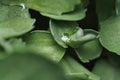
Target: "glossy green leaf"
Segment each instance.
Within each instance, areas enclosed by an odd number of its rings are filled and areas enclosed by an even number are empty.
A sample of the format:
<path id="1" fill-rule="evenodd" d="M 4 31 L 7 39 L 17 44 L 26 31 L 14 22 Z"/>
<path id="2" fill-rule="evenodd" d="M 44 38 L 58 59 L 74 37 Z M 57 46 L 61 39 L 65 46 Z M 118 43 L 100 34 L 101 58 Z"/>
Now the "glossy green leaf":
<path id="1" fill-rule="evenodd" d="M 50 29 L 53 36 L 56 42 L 63 47 L 66 48 L 68 47 L 66 43 L 63 41 L 66 40 L 67 37 L 65 37 L 65 34 L 71 35 L 74 31 L 76 31 L 79 25 L 75 22 L 64 21 L 60 21 L 52 20 L 50 22 Z"/>
<path id="2" fill-rule="evenodd" d="M 82 44 L 77 48 L 75 48 L 75 50 L 78 56 L 82 62 L 89 62 L 89 61 L 99 57 L 101 55 L 102 49 L 102 48 L 99 42 L 98 38 L 91 40 L 86 42 Z M 98 33 L 93 30 L 87 29 L 86 28 L 85 33 L 93 33 L 97 35 L 97 34 Z"/>
<path id="3" fill-rule="evenodd" d="M 62 60 L 61 61 L 60 65 L 61 65 L 64 71 L 66 76 L 67 76 L 68 80 L 69 80 L 70 77 L 71 80 L 100 80 L 100 78 L 96 75 L 92 73 L 82 66 L 81 64 L 69 57 L 68 57 Z M 71 78 L 72 78 L 73 79 L 71 79 Z"/>
<path id="4" fill-rule="evenodd" d="M 81 0 L 28 0 L 26 4 L 27 6 L 27 7 L 37 10 L 37 11 L 46 13 L 57 14 L 58 15 L 59 13 L 59 15 L 63 13 L 73 11 L 75 6 L 79 4 L 80 4 Z"/>
<path id="5" fill-rule="evenodd" d="M 45 59 L 41 57 L 36 56 L 31 54 L 14 54 L 3 60 L 0 60 L 0 79 L 3 80 L 65 80 L 65 78 L 64 78 L 62 70 L 56 65 Z"/>
<path id="6" fill-rule="evenodd" d="M 64 20 L 71 21 L 75 21 L 83 19 L 86 15 L 86 9 L 82 8 L 81 10 L 81 5 L 79 6 L 77 6 L 74 11 L 67 13 L 65 13 L 61 15 L 57 15 L 45 13 L 40 13 L 44 16 L 45 16 L 58 20 Z"/>
<path id="7" fill-rule="evenodd" d="M 22 7 L 16 6 L 12 6 L 4 5 L 0 4 L 1 8 L 0 9 L 1 14 L 0 17 L 0 38 L 7 38 L 21 35 L 31 30 L 32 28 L 33 30 L 33 24 L 35 21 L 35 20 L 30 18 L 28 12 L 28 10 L 24 9 L 23 11 Z"/>
<path id="8" fill-rule="evenodd" d="M 63 13 L 73 11 L 75 6 L 81 3 L 81 0 L 2 0 L 1 3 L 12 5 L 18 5 L 23 6 L 29 8 L 31 8 L 40 12 L 49 13 L 59 15 Z"/>
<path id="9" fill-rule="evenodd" d="M 106 59 L 102 59 L 97 62 L 93 70 L 93 72 L 101 77 L 101 80 L 120 80 L 120 67 L 119 69 L 120 66 L 120 57 L 115 57 L 115 59 L 114 59 L 112 64 L 111 61 Z M 116 62 L 116 60 L 119 60 L 119 61 Z M 110 57 L 112 58 L 115 56 Z M 117 58 L 118 59 L 116 59 L 116 58 Z"/>
<path id="10" fill-rule="evenodd" d="M 100 35 L 100 40 L 102 45 L 107 49 L 112 52 L 114 52 L 118 54 L 119 56 L 120 54 L 120 24 L 119 19 L 120 21 L 120 16 L 114 16 L 105 21 L 101 24 Z"/>
<path id="11" fill-rule="evenodd" d="M 98 17 L 99 21 L 103 21 L 109 18 L 110 16 L 115 15 L 116 11 L 115 10 L 115 0 L 95 0 L 96 2 L 96 10 Z M 104 5 L 104 6 L 103 7 L 103 5 Z"/>
<path id="12" fill-rule="evenodd" d="M 31 47 L 32 50 L 39 55 L 45 56 L 47 58 L 56 62 L 60 61 L 63 56 L 65 53 L 65 51 L 66 49 L 58 45 L 54 40 L 50 33 L 46 31 L 34 31 L 30 33 L 25 37 L 25 40 L 27 44 L 28 47 Z"/>

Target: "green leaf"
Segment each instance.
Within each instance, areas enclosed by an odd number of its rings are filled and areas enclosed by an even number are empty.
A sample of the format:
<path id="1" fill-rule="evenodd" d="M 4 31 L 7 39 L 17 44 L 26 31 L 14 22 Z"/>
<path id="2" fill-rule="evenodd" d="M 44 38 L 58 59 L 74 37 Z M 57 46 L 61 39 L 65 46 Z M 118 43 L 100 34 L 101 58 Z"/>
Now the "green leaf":
<path id="1" fill-rule="evenodd" d="M 31 30 L 32 29 L 34 28 L 32 27 L 34 22 L 35 22 L 35 20 L 30 18 L 28 12 L 28 10 L 26 9 L 22 9 L 22 7 L 16 6 L 9 6 L 1 4 L 0 3 L 1 8 L 0 9 L 1 14 L 0 17 L 0 38 L 7 38 L 21 35 Z"/>
<path id="2" fill-rule="evenodd" d="M 16 54 L 17 53 L 24 53 L 28 52 L 29 48 L 26 46 L 25 42 L 21 41 L 23 40 L 21 39 L 13 38 L 15 39 L 3 40 L 5 39 L 0 39 L 0 60 L 5 58 L 10 55 L 14 53 Z"/>
<path id="3" fill-rule="evenodd" d="M 41 57 L 36 56 L 31 54 L 27 55 L 29 54 L 14 54 L 3 60 L 0 60 L 0 79 L 3 80 L 65 80 L 62 70 L 56 65 L 45 59 Z"/>
<path id="4" fill-rule="evenodd" d="M 103 21 L 107 19 L 111 16 L 116 14 L 115 7 L 115 0 L 95 0 L 96 2 L 96 10 L 98 17 L 99 21 Z M 104 6 L 102 5 L 105 4 Z"/>
<path id="5" fill-rule="evenodd" d="M 114 16 L 105 21 L 101 24 L 100 35 L 100 41 L 103 46 L 110 51 L 113 52 L 118 53 L 116 54 L 120 55 L 120 41 L 119 43 L 120 39 L 120 24 L 119 19 L 120 21 L 120 16 Z"/>
<path id="6" fill-rule="evenodd" d="M 79 4 L 80 4 L 81 0 L 27 0 L 26 5 L 28 7 L 36 10 L 40 12 L 49 13 L 53 14 L 60 15 L 63 13 L 73 11 L 75 6 Z"/>
<path id="7" fill-rule="evenodd" d="M 65 50 L 67 49 L 63 48 L 57 44 L 54 40 L 52 36 L 49 32 L 45 31 L 34 31 L 25 36 L 25 40 L 27 44 L 28 47 L 31 47 L 32 50 L 39 55 L 45 56 L 47 58 L 56 62 L 60 61 L 64 54 L 65 54 Z"/>
<path id="8" fill-rule="evenodd" d="M 74 31 L 76 31 L 79 25 L 75 22 L 67 21 L 61 21 L 51 20 L 50 23 L 50 29 L 53 36 L 56 42 L 63 47 L 66 48 L 68 47 L 66 43 L 63 41 L 66 39 L 65 34 L 71 35 Z"/>
<path id="9" fill-rule="evenodd" d="M 0 2 L 8 5 L 19 5 L 23 7 L 23 6 L 29 8 L 36 10 L 40 12 L 49 13 L 59 15 L 63 13 L 73 11 L 75 6 L 81 3 L 81 0 L 56 0 L 58 1 L 54 0 L 3 0 Z"/>
<path id="10" fill-rule="evenodd" d="M 16 18 L 20 17 L 25 18 L 30 18 L 29 14 L 28 9 L 24 9 L 20 6 L 13 5 L 9 5 L 1 4 L 0 2 L 0 8 L 1 6 L 0 11 L 1 13 L 0 18 L 0 22 L 1 22 L 4 21 L 2 22 L 18 17 Z"/>
<path id="11" fill-rule="evenodd" d="M 97 62 L 94 68 L 93 71 L 95 74 L 99 75 L 101 77 L 101 80 L 119 80 L 120 79 L 120 68 L 119 68 L 120 67 L 120 57 L 117 56 L 117 57 L 112 56 L 111 58 L 113 58 L 114 57 L 115 59 L 114 59 L 112 64 L 110 60 L 107 60 L 107 59 L 102 59 Z M 119 61 L 116 62 L 116 60 L 119 60 Z M 116 59 L 116 58 L 118 58 Z M 113 64 L 114 63 L 114 64 Z"/>
<path id="12" fill-rule="evenodd" d="M 68 37 L 69 38 L 69 42 L 67 42 L 68 45 L 74 48 L 77 48 L 84 43 L 94 39 L 96 39 L 97 35 L 95 34 L 97 33 L 91 30 L 86 31 L 88 32 L 83 31 L 80 27 L 78 30 Z"/>
<path id="13" fill-rule="evenodd" d="M 33 26 L 34 20 L 33 19 L 21 18 L 16 18 L 14 19 L 13 19 L 9 21 L 7 21 L 0 23 L 0 37 L 3 38 L 7 38 L 21 35 L 31 30 L 32 28 L 33 30 L 32 24 Z"/>
<path id="14" fill-rule="evenodd" d="M 62 60 L 61 61 L 60 65 L 61 65 L 64 71 L 67 78 L 69 79 L 70 78 L 71 79 L 72 77 L 72 80 L 100 80 L 100 78 L 94 74 L 89 71 L 81 65 L 81 64 L 69 57 L 66 58 Z"/>
<path id="15" fill-rule="evenodd" d="M 66 13 L 60 15 L 56 15 L 47 13 L 40 13 L 44 16 L 45 16 L 58 20 L 64 20 L 71 21 L 75 21 L 83 19 L 86 15 L 86 9 L 82 8 L 82 6 L 80 5 L 76 7 L 74 11 Z"/>
<path id="16" fill-rule="evenodd" d="M 102 49 L 102 48 L 99 42 L 98 38 L 91 40 L 86 42 L 82 44 L 77 48 L 75 48 L 75 50 L 78 56 L 82 62 L 89 62 L 89 61 L 99 57 L 101 55 Z M 93 30 L 89 29 L 85 29 L 85 33 L 93 33 L 97 35 L 97 32 Z"/>
<path id="17" fill-rule="evenodd" d="M 20 5 L 20 3 L 24 3 L 28 0 L 1 0 L 0 3 L 4 4 L 7 5 L 5 4 L 10 5 Z"/>

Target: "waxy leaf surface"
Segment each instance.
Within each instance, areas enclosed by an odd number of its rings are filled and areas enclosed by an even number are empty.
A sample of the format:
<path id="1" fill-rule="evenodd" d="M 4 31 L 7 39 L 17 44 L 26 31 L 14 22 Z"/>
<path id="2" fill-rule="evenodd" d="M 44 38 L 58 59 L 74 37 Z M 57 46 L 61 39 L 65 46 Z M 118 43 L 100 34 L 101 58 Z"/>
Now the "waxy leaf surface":
<path id="1" fill-rule="evenodd" d="M 49 13 L 57 15 L 61 15 L 62 13 L 69 12 L 74 10 L 75 6 L 81 3 L 81 0 L 2 0 L 1 3 L 9 5 L 18 5 L 24 7 L 30 8 L 36 10 L 40 12 Z"/>
<path id="2" fill-rule="evenodd" d="M 65 50 L 67 50 L 57 44 L 54 40 L 52 36 L 49 32 L 45 31 L 34 31 L 32 32 L 27 35 L 26 34 L 25 41 L 27 44 L 29 48 L 30 46 L 32 50 L 39 55 L 41 55 L 51 60 L 56 62 L 60 61 L 64 54 L 65 54 Z"/>
<path id="3" fill-rule="evenodd" d="M 100 35 L 100 40 L 102 45 L 107 49 L 112 52 L 114 52 L 118 54 L 119 56 L 120 54 L 120 16 L 114 16 L 110 18 L 105 21 L 101 24 Z"/>

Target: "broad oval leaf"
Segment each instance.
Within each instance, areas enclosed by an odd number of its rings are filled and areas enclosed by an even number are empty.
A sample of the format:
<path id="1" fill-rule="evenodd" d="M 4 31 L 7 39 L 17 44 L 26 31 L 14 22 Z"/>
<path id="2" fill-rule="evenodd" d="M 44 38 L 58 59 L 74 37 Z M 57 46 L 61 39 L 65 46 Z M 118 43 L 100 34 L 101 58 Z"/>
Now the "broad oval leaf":
<path id="1" fill-rule="evenodd" d="M 98 61 L 97 62 L 95 65 L 94 70 L 93 68 L 93 73 L 94 73 L 100 76 L 101 78 L 101 80 L 119 80 L 120 78 L 120 67 L 119 69 L 120 65 L 120 57 L 119 56 L 115 57 L 116 56 L 111 56 L 111 58 L 116 58 L 115 59 L 111 59 L 112 61 L 112 62 L 108 59 L 101 59 Z M 115 61 L 118 60 L 117 62 Z M 110 52 L 110 54 L 111 54 L 111 53 Z"/>
<path id="2" fill-rule="evenodd" d="M 56 15 L 47 13 L 40 13 L 44 16 L 45 16 L 58 20 L 64 20 L 71 21 L 75 21 L 83 19 L 86 15 L 86 9 L 82 8 L 80 4 L 79 6 L 76 7 L 74 11 L 66 13 L 60 15 Z"/>
<path id="3" fill-rule="evenodd" d="M 49 13 L 59 15 L 63 13 L 73 11 L 75 6 L 79 4 L 80 4 L 81 0 L 2 0 L 1 3 L 9 5 L 21 5 L 19 6 L 30 8 L 36 10 L 40 12 Z"/>
<path id="4" fill-rule="evenodd" d="M 80 4 L 81 0 L 27 0 L 26 5 L 28 7 L 36 10 L 40 12 L 49 13 L 53 14 L 60 15 L 63 13 L 73 11 L 75 6 L 79 4 Z"/>
<path id="5" fill-rule="evenodd" d="M 65 53 L 65 51 L 66 49 L 58 45 L 54 40 L 52 36 L 49 32 L 45 31 L 34 31 L 32 32 L 27 35 L 26 34 L 25 41 L 27 44 L 29 48 L 30 46 L 32 50 L 39 55 L 41 55 L 51 60 L 56 62 L 60 61 L 63 56 Z"/>
<path id="6" fill-rule="evenodd" d="M 100 43 L 98 39 L 99 38 L 95 38 L 95 39 L 88 41 L 82 44 L 77 48 L 75 48 L 75 50 L 78 56 L 82 62 L 89 62 L 89 61 L 99 57 L 100 56 L 102 52 L 102 48 Z M 96 35 L 99 34 L 95 31 L 90 29 L 85 29 L 85 31 L 84 29 L 85 33 L 92 33 Z"/>
<path id="7" fill-rule="evenodd" d="M 22 9 L 22 7 L 16 6 L 11 6 L 0 4 L 1 7 L 0 12 L 1 12 L 0 19 L 0 38 L 7 38 L 21 35 L 31 30 L 32 28 L 33 30 L 33 23 L 36 21 L 33 19 L 31 19 L 28 13 L 28 10 L 26 9 Z"/>
<path id="8" fill-rule="evenodd" d="M 110 51 L 113 52 L 118 53 L 116 54 L 120 55 L 120 23 L 119 19 L 120 21 L 120 16 L 114 16 L 105 21 L 101 24 L 100 35 L 100 41 L 103 46 Z"/>
<path id="9" fill-rule="evenodd" d="M 76 32 L 76 30 L 79 25 L 75 22 L 73 22 L 69 21 L 71 22 L 67 21 L 61 21 L 51 20 L 50 23 L 50 29 L 53 36 L 56 42 L 63 47 L 66 48 L 68 47 L 66 43 L 65 43 L 63 39 L 67 39 L 65 37 L 65 34 L 71 35 L 75 30 Z"/>
<path id="10" fill-rule="evenodd" d="M 100 80 L 99 76 L 96 75 L 89 71 L 79 63 L 73 59 L 69 57 L 65 57 L 65 59 L 61 60 L 60 64 L 62 67 L 66 76 L 68 79 L 69 80 Z"/>
<path id="11" fill-rule="evenodd" d="M 41 57 L 31 54 L 15 54 L 13 55 L 12 55 L 3 60 L 0 60 L 0 79 L 3 80 L 65 80 L 65 78 L 64 78 L 62 70 L 60 69 L 61 68 L 51 62 Z"/>

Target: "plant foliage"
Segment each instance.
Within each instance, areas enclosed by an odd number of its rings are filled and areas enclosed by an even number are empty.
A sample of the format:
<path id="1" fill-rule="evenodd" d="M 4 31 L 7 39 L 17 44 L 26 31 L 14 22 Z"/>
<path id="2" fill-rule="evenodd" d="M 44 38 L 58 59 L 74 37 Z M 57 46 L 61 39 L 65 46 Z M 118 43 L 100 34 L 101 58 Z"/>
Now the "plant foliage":
<path id="1" fill-rule="evenodd" d="M 120 0 L 1 0 L 0 3 L 0 80 L 120 80 L 120 68 L 119 70 L 120 64 Z M 46 30 L 42 24 L 46 24 L 47 29 Z M 92 19 L 88 17 L 93 16 Z M 97 13 L 95 15 L 91 13 Z M 37 26 L 36 23 L 40 23 Z"/>

